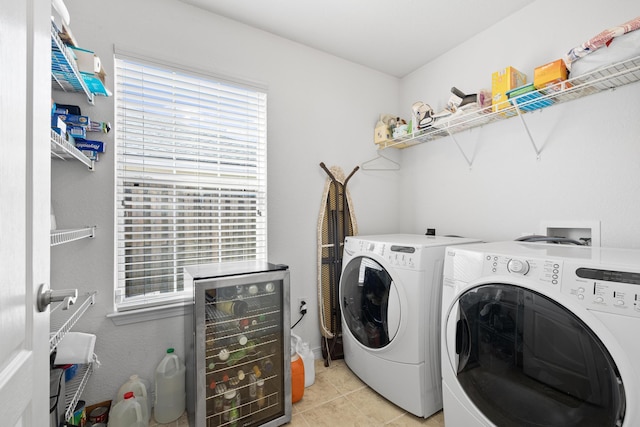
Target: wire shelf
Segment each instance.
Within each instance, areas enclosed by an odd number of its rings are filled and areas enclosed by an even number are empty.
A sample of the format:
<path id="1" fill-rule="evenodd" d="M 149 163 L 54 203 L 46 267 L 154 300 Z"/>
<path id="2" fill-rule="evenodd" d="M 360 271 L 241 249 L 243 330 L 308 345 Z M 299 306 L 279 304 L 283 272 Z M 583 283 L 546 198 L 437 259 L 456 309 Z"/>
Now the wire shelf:
<path id="1" fill-rule="evenodd" d="M 58 134 L 51 128 L 50 142 L 51 148 L 51 157 L 63 160 L 70 159 L 75 159 L 86 165 L 92 172 L 94 169 L 94 161 L 90 159 L 79 150 L 71 143 Z"/>
<path id="2" fill-rule="evenodd" d="M 95 237 L 95 232 L 96 226 L 86 227 L 77 229 L 55 230 L 51 230 L 51 246 L 55 246 L 71 242 L 85 238 L 91 238 Z"/>
<path id="3" fill-rule="evenodd" d="M 437 120 L 433 126 L 406 136 L 389 140 L 379 144 L 379 149 L 394 148 L 405 148 L 449 136 L 459 132 L 521 115 L 536 103 L 547 100 L 554 105 L 573 100 L 640 81 L 640 56 L 624 61 L 613 64 L 557 84 L 540 91 L 534 91 L 538 96 L 533 99 L 529 99 L 531 92 L 516 97 L 496 105 L 502 109 L 494 112 L 490 109 L 478 110 L 457 115 L 453 114 L 442 120 Z"/>
<path id="4" fill-rule="evenodd" d="M 74 410 L 85 388 L 89 378 L 94 371 L 97 358 L 94 353 L 92 363 L 78 365 L 78 370 L 76 374 L 65 386 L 65 401 L 66 405 L 65 416 L 65 420 L 69 419 L 73 416 Z"/>
<path id="5" fill-rule="evenodd" d="M 77 298 L 76 303 L 72 305 L 66 310 L 63 309 L 64 304 L 60 303 L 52 307 L 50 315 L 50 327 L 51 331 L 50 340 L 50 353 L 51 355 L 62 339 L 73 327 L 90 306 L 94 304 L 97 291 L 93 291 Z"/>
<path id="6" fill-rule="evenodd" d="M 52 67 L 51 71 L 52 79 L 52 87 L 68 92 L 81 92 L 85 94 L 89 103 L 94 105 L 94 95 L 89 89 L 77 68 L 75 59 L 71 57 L 65 45 L 59 37 L 57 29 L 52 22 L 51 29 L 51 53 Z"/>

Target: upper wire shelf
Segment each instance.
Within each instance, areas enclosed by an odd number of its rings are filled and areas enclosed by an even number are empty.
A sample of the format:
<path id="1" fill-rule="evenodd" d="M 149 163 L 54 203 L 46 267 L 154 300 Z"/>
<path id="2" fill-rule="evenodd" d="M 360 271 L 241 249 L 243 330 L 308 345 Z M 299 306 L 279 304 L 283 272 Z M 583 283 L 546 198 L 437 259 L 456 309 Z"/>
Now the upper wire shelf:
<path id="1" fill-rule="evenodd" d="M 65 45 L 60 38 L 56 27 L 52 21 L 51 30 L 51 54 L 52 66 L 51 71 L 53 87 L 68 92 L 79 92 L 84 93 L 87 97 L 88 104 L 94 104 L 94 95 L 89 89 L 77 68 L 75 59 L 71 57 Z"/>
<path id="2" fill-rule="evenodd" d="M 490 108 L 466 113 L 457 116 L 453 115 L 449 117 L 446 123 L 436 123 L 432 127 L 401 137 L 389 140 L 379 144 L 379 149 L 394 148 L 406 148 L 452 135 L 459 132 L 514 117 L 520 116 L 526 112 L 526 107 L 547 100 L 553 105 L 562 103 L 597 93 L 640 81 L 640 55 L 628 60 L 616 63 L 611 65 L 552 86 L 542 91 L 537 91 L 538 97 L 526 100 L 531 92 L 519 96 L 512 99 L 517 106 L 508 101 L 498 104 L 502 109 L 493 113 Z"/>

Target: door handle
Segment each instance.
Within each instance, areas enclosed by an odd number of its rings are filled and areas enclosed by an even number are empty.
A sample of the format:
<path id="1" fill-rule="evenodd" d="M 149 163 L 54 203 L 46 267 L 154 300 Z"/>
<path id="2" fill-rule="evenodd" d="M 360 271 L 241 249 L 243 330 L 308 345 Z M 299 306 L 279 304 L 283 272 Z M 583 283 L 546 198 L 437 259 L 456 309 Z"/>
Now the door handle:
<path id="1" fill-rule="evenodd" d="M 456 330 L 456 352 L 459 356 L 459 360 L 457 372 L 461 372 L 466 365 L 469 359 L 471 351 L 471 333 L 468 322 L 463 312 L 459 321 L 457 321 Z"/>
<path id="2" fill-rule="evenodd" d="M 75 303 L 78 295 L 78 289 L 68 289 L 58 290 L 46 289 L 46 284 L 41 284 L 38 291 L 37 302 L 38 310 L 41 312 L 45 311 L 47 307 L 53 302 L 63 302 L 63 305 L 62 309 L 65 310 Z"/>

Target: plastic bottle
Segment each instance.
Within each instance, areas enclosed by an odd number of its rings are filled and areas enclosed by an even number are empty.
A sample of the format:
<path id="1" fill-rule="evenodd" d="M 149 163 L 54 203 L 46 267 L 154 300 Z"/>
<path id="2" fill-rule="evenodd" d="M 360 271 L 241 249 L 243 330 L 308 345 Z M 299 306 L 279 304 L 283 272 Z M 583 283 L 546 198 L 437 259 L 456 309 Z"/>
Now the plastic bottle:
<path id="1" fill-rule="evenodd" d="M 224 407 L 223 420 L 228 422 L 228 425 L 231 427 L 237 426 L 237 422 L 240 416 L 240 408 L 239 395 L 235 389 L 231 389 L 224 393 Z"/>
<path id="2" fill-rule="evenodd" d="M 262 373 L 261 372 L 260 368 L 256 365 L 254 365 L 252 369 L 254 374 L 257 378 L 260 378 Z"/>
<path id="3" fill-rule="evenodd" d="M 312 351 L 311 351 L 308 343 L 302 341 L 300 337 L 292 333 L 291 334 L 291 347 L 295 349 L 302 359 L 304 364 L 305 378 L 305 388 L 310 386 L 314 383 L 315 379 L 315 360 Z"/>
<path id="4" fill-rule="evenodd" d="M 239 300 L 233 300 L 231 301 L 222 301 L 217 304 L 216 307 L 223 312 L 227 314 L 239 316 L 245 316 L 248 310 L 248 305 L 245 301 Z"/>
<path id="5" fill-rule="evenodd" d="M 116 402 L 124 401 L 124 395 L 128 392 L 133 392 L 136 400 L 141 404 L 143 412 L 143 418 L 148 422 L 150 418 L 151 410 L 151 399 L 148 393 L 148 388 L 144 380 L 137 375 L 131 375 L 128 381 L 121 386 L 117 395 Z"/>
<path id="6" fill-rule="evenodd" d="M 265 383 L 264 379 L 258 379 L 256 383 L 256 388 L 257 400 L 258 408 L 261 409 L 263 408 L 266 402 L 265 396 L 265 392 L 264 387 L 265 387 Z"/>
<path id="7" fill-rule="evenodd" d="M 296 351 L 292 347 L 291 366 L 291 383 L 292 399 L 292 403 L 295 403 L 302 399 L 304 392 L 305 375 L 304 368 L 304 364 L 302 359 Z"/>
<path id="8" fill-rule="evenodd" d="M 257 379 L 256 374 L 252 373 L 248 375 L 249 381 L 249 387 L 248 392 L 250 401 L 252 401 L 256 399 L 257 395 L 257 386 L 256 381 L 257 383 Z"/>
<path id="9" fill-rule="evenodd" d="M 246 357 L 246 352 L 244 348 L 240 348 L 231 352 L 229 357 L 226 363 L 229 366 L 233 366 Z"/>
<path id="10" fill-rule="evenodd" d="M 215 395 L 214 400 L 214 413 L 218 415 L 222 413 L 224 405 L 224 394 L 226 393 L 227 389 L 225 384 L 218 384 L 214 391 Z"/>
<path id="11" fill-rule="evenodd" d="M 136 400 L 133 392 L 128 392 L 123 395 L 124 399 L 114 405 L 109 414 L 109 427 L 144 427 L 148 426 L 148 419 L 145 423 L 143 416 L 143 412 L 141 404 Z"/>
<path id="12" fill-rule="evenodd" d="M 182 415 L 185 410 L 186 405 L 185 384 L 185 365 L 175 353 L 173 348 L 168 348 L 167 352 L 157 368 L 155 374 L 155 409 L 154 416 L 156 421 L 161 424 L 165 424 L 176 420 Z"/>
<path id="13" fill-rule="evenodd" d="M 309 343 L 301 342 L 298 348 L 298 351 L 302 359 L 304 364 L 305 380 L 304 384 L 305 388 L 311 386 L 315 381 L 315 359 L 311 350 L 310 351 Z"/>

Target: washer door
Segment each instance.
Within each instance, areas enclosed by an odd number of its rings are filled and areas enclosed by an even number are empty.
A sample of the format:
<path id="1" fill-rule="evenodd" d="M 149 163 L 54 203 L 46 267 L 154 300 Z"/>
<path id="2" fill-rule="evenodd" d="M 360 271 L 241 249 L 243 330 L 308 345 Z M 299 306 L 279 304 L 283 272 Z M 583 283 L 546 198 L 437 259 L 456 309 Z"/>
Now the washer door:
<path id="1" fill-rule="evenodd" d="M 365 347 L 374 349 L 386 347 L 397 334 L 400 324 L 400 301 L 397 289 L 389 273 L 377 262 L 370 258 L 361 256 L 352 259 L 345 267 L 341 276 L 340 287 L 341 307 L 344 320 L 350 332 Z"/>
<path id="2" fill-rule="evenodd" d="M 460 385 L 469 398 L 486 418 L 498 426 L 621 426 L 625 415 L 625 391 L 616 364 L 601 341 L 582 320 L 561 305 L 545 296 L 518 286 L 503 284 L 489 284 L 470 289 L 459 298 L 447 321 L 456 323 L 455 349 L 457 364 L 454 368 Z M 451 355 L 453 342 L 447 346 Z"/>

